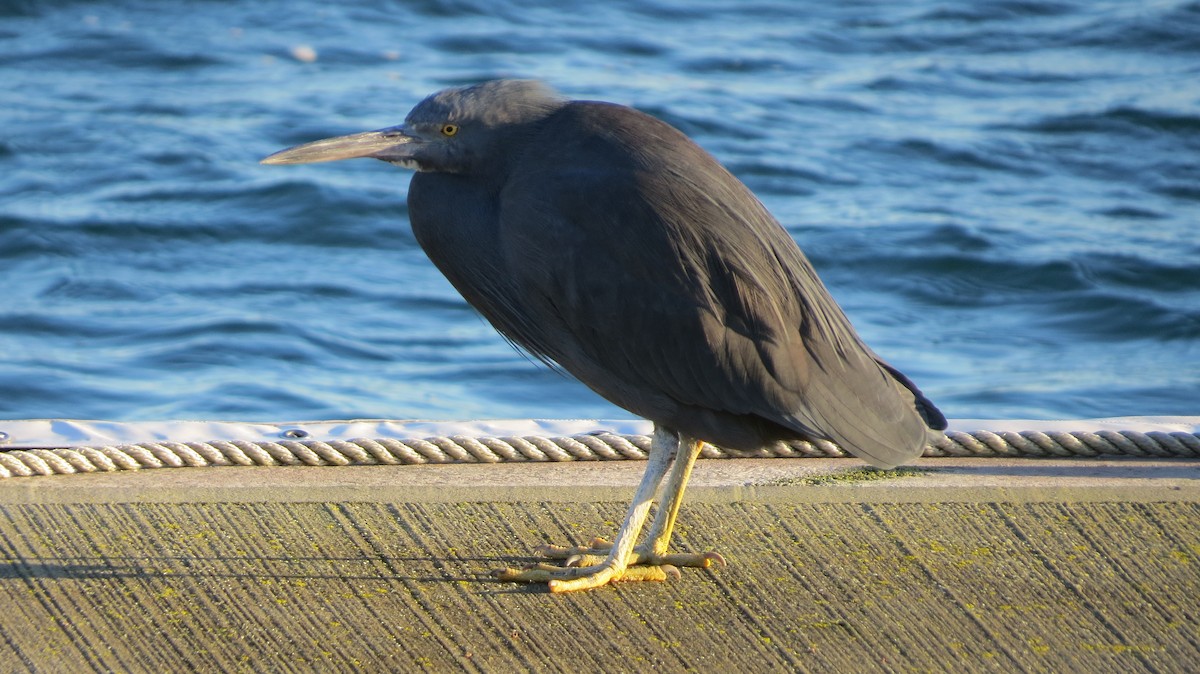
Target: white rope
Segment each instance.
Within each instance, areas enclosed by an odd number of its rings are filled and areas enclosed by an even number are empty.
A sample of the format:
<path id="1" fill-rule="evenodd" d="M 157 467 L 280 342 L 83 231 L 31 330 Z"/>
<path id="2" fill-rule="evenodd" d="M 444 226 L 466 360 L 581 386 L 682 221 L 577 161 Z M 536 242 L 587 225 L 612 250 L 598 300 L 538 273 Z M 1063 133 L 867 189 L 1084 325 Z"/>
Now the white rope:
<path id="1" fill-rule="evenodd" d="M 251 442 L 245 440 L 179 443 L 167 442 L 0 451 L 0 478 L 173 467 L 306 465 L 313 466 L 450 463 L 548 462 L 612 460 L 645 460 L 650 441 L 647 435 L 620 435 L 604 432 L 570 436 L 481 437 L 445 436 L 400 440 L 388 438 L 323 441 L 284 440 Z M 945 438 L 925 448 L 925 457 L 1093 457 L 1113 455 L 1147 457 L 1200 457 L 1200 433 L 1101 430 L 1072 432 L 1010 431 L 948 432 Z M 796 442 L 775 444 L 753 453 L 732 453 L 706 444 L 702 454 L 704 458 L 756 457 L 761 458 L 842 457 L 848 455 L 830 441 Z"/>

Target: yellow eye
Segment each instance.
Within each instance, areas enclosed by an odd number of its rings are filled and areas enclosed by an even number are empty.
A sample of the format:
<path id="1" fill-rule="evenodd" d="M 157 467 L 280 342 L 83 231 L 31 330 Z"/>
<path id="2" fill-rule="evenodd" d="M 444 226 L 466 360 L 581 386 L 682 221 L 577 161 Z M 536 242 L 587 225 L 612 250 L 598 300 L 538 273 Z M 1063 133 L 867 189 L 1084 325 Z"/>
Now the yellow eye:
<path id="1" fill-rule="evenodd" d="M 459 126 L 452 124 L 444 124 L 440 130 L 443 135 L 447 137 L 451 137 L 457 134 L 459 130 Z"/>

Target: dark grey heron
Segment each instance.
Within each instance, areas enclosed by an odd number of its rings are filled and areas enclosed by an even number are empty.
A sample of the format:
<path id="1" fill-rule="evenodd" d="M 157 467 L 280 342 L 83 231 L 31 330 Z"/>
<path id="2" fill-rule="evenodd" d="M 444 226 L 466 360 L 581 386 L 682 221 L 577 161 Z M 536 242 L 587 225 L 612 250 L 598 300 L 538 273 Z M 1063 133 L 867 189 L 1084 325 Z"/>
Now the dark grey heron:
<path id="1" fill-rule="evenodd" d="M 648 465 L 625 520 L 611 545 L 599 539 L 583 550 L 548 546 L 543 552 L 566 563 L 497 572 L 506 580 L 548 582 L 552 591 L 587 589 L 617 580 L 663 578 L 677 566 L 707 567 L 721 559 L 716 553 L 668 554 L 668 545 L 688 477 L 704 441 L 731 450 L 753 450 L 778 440 L 829 440 L 875 466 L 889 468 L 913 460 L 946 427 L 945 418 L 908 378 L 874 354 L 861 340 L 796 243 L 749 190 L 705 151 L 670 125 L 631 108 L 603 102 L 565 100 L 537 81 L 500 80 L 437 92 L 419 103 L 399 126 L 308 143 L 268 156 L 263 164 L 295 164 L 368 157 L 416 170 L 407 195 L 415 239 L 450 282 L 504 337 L 549 364 L 561 368 L 613 403 L 655 423 Z M 636 544 L 655 500 L 658 508 L 642 545 Z"/>

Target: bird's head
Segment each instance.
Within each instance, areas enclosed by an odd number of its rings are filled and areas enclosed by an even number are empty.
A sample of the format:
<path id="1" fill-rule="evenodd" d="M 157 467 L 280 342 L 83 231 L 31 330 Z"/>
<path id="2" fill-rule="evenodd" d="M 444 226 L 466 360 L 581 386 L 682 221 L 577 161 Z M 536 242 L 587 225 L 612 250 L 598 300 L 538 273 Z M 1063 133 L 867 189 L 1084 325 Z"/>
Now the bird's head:
<path id="1" fill-rule="evenodd" d="M 417 171 L 466 174 L 494 167 L 526 130 L 566 102 L 542 83 L 526 80 L 496 80 L 466 87 L 447 89 L 431 95 L 416 106 L 401 125 L 377 130 L 319 140 L 280 151 L 263 159 L 262 164 L 301 164 L 356 158 L 374 158 Z"/>

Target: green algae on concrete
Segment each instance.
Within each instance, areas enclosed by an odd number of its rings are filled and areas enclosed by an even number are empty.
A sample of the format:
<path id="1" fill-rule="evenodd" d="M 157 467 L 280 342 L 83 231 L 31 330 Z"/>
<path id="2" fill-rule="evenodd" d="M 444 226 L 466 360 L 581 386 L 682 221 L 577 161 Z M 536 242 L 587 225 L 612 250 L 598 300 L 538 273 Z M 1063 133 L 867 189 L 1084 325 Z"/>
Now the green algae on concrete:
<path id="1" fill-rule="evenodd" d="M 863 466 L 830 471 L 807 476 L 780 478 L 761 483 L 761 486 L 818 485 L 858 484 L 862 483 L 921 476 L 936 472 L 934 468 L 903 466 L 891 469 L 881 469 L 869 466 Z"/>

